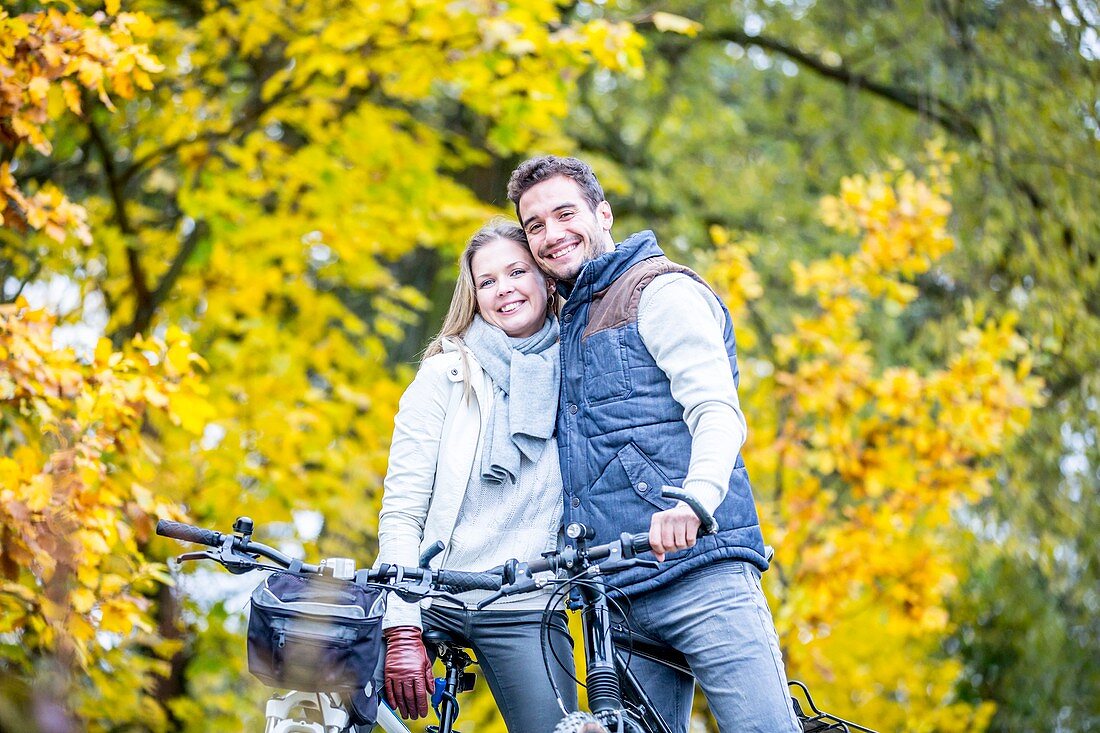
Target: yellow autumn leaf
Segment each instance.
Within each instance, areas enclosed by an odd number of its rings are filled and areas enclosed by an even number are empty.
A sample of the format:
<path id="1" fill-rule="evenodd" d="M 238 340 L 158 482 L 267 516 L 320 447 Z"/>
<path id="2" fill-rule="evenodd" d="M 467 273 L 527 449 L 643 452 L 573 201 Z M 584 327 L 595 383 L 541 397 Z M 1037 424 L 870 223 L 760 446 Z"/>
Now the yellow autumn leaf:
<path id="1" fill-rule="evenodd" d="M 82 112 L 82 107 L 81 92 L 78 86 L 71 81 L 66 79 L 61 82 L 61 86 L 65 102 L 70 111 L 79 116 Z"/>
<path id="2" fill-rule="evenodd" d="M 53 481 L 49 475 L 39 474 L 32 477 L 30 481 L 23 486 L 22 498 L 28 509 L 35 512 L 43 511 L 49 505 L 53 492 Z"/>
<path id="3" fill-rule="evenodd" d="M 100 531 L 92 530 L 81 530 L 77 532 L 77 538 L 84 551 L 96 555 L 101 556 L 109 553 L 110 548 L 106 540 Z"/>
<path id="4" fill-rule="evenodd" d="M 90 611 L 95 603 L 96 599 L 92 591 L 85 587 L 81 587 L 70 593 L 70 603 L 74 611 L 79 614 L 84 614 Z"/>
<path id="5" fill-rule="evenodd" d="M 123 634 L 129 634 L 134 628 L 136 617 L 136 608 L 129 602 L 118 600 L 111 600 L 104 603 L 100 606 L 101 616 L 99 626 L 102 631 Z"/>
<path id="6" fill-rule="evenodd" d="M 704 27 L 701 23 L 679 15 L 662 11 L 657 11 L 651 16 L 651 20 L 658 31 L 675 33 L 688 36 L 695 36 Z"/>
<path id="7" fill-rule="evenodd" d="M 0 489 L 9 490 L 19 485 L 22 480 L 22 472 L 19 464 L 13 459 L 5 456 L 0 458 Z"/>

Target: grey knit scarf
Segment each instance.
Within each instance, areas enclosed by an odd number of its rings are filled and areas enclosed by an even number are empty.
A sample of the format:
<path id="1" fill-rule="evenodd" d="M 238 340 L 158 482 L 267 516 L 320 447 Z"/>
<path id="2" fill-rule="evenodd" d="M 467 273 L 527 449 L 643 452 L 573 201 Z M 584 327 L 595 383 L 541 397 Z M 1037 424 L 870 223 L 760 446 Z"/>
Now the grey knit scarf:
<path id="1" fill-rule="evenodd" d="M 478 315 L 464 334 L 464 342 L 494 382 L 494 399 L 482 452 L 481 478 L 497 484 L 514 483 L 520 466 L 521 455 L 533 462 L 537 461 L 554 430 L 559 395 L 560 367 L 559 326 L 556 317 L 550 316 L 538 332 L 528 338 L 511 338 Z"/>

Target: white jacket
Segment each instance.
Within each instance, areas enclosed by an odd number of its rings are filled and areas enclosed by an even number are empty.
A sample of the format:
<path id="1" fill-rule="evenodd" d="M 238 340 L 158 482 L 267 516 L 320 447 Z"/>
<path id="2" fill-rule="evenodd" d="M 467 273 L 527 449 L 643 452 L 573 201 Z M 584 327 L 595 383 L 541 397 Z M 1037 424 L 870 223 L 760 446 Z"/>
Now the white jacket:
<path id="1" fill-rule="evenodd" d="M 415 566 L 423 549 L 440 540 L 447 544 L 452 535 L 471 473 L 478 444 L 486 431 L 493 393 L 492 381 L 469 350 L 444 340 L 444 352 L 426 359 L 400 400 L 390 452 L 378 527 L 379 547 L 378 562 Z M 420 607 L 391 596 L 383 624 L 384 628 L 403 625 L 421 626 Z M 472 395 L 467 399 L 466 374 L 462 362 L 463 352 L 466 356 Z M 430 563 L 437 568 L 444 555 L 440 554 Z"/>

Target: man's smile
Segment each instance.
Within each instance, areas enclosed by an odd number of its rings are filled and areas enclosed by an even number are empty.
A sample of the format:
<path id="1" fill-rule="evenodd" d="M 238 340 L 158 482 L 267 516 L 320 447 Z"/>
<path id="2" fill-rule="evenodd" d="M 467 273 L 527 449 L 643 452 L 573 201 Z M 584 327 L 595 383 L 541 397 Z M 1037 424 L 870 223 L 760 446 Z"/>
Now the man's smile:
<path id="1" fill-rule="evenodd" d="M 576 248 L 580 246 L 580 242 L 579 241 L 547 254 L 542 258 L 549 260 L 554 260 L 559 259 L 573 252 Z"/>

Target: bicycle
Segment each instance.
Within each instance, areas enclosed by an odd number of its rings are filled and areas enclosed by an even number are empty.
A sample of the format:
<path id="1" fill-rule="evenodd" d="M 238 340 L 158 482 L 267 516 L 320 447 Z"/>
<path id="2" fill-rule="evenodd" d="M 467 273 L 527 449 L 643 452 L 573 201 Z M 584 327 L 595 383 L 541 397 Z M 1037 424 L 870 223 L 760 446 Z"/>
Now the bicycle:
<path id="1" fill-rule="evenodd" d="M 603 545 L 590 545 L 593 534 L 584 524 L 570 524 L 566 532 L 573 544 L 526 563 L 514 559 L 490 571 L 475 573 L 431 569 L 427 563 L 443 548 L 441 543 L 425 552 L 416 568 L 385 566 L 376 570 L 354 570 L 354 561 L 344 558 L 327 559 L 317 566 L 308 565 L 251 540 L 252 521 L 241 517 L 234 525 L 235 536 L 173 522 L 158 522 L 157 534 L 219 548 L 217 552 L 187 553 L 178 560 L 212 559 L 236 574 L 259 569 L 289 568 L 304 574 L 328 575 L 368 586 L 381 586 L 408 599 L 439 596 L 457 600 L 449 593 L 473 589 L 493 590 L 494 594 L 476 605 L 480 610 L 503 596 L 538 590 L 550 582 L 559 585 L 547 605 L 547 615 L 563 589 L 570 594 L 569 609 L 580 612 L 586 661 L 585 680 L 592 717 L 611 733 L 671 733 L 671 729 L 629 668 L 629 658 L 636 655 L 690 674 L 686 661 L 680 654 L 613 621 L 606 575 L 653 562 L 637 557 L 650 549 L 648 534 L 621 534 L 619 539 Z M 268 701 L 266 733 L 340 733 L 357 730 L 347 700 L 336 694 L 289 693 Z M 437 680 L 436 709 L 441 725 L 430 730 L 451 733 L 458 711 L 457 694 L 473 685 L 465 667 L 473 662 L 461 647 L 429 634 L 427 642 L 436 645 L 448 671 L 443 681 Z M 805 698 L 805 706 L 792 695 L 793 707 L 805 733 L 876 732 L 817 709 L 805 685 L 793 680 L 790 685 Z M 703 531 L 716 531 L 714 519 L 690 496 L 666 487 L 662 495 L 686 502 L 700 518 Z M 400 733 L 409 731 L 383 701 L 379 706 L 376 724 L 386 733 Z M 543 636 L 543 660 L 549 665 L 549 639 Z M 257 561 L 262 556 L 274 562 L 276 566 Z M 300 709 L 305 717 L 291 718 Z"/>
<path id="2" fill-rule="evenodd" d="M 256 571 L 284 571 L 307 578 L 322 578 L 363 588 L 378 588 L 398 594 L 406 600 L 439 597 L 457 601 L 452 594 L 469 590 L 498 590 L 501 585 L 501 574 L 431 569 L 428 562 L 444 548 L 440 542 L 421 555 L 417 567 L 385 565 L 375 569 L 358 569 L 350 558 L 326 558 L 318 564 L 308 564 L 252 539 L 254 524 L 249 517 L 239 517 L 233 525 L 234 535 L 167 520 L 158 521 L 156 531 L 158 535 L 206 546 L 214 549 L 185 553 L 176 559 L 177 563 L 200 560 L 215 561 L 235 575 Z M 409 733 L 409 729 L 384 701 L 380 699 L 372 722 L 356 708 L 357 691 L 312 691 L 290 690 L 274 693 L 265 706 L 265 733 L 365 733 L 373 729 L 387 733 Z M 462 647 L 439 635 L 425 634 L 426 643 L 433 645 L 446 671 L 444 677 L 437 679 L 432 701 L 440 725 L 427 727 L 433 733 L 453 733 L 459 711 L 458 694 L 473 689 L 474 675 L 466 670 L 474 661 Z M 368 688 L 363 694 L 368 697 L 376 693 Z"/>

